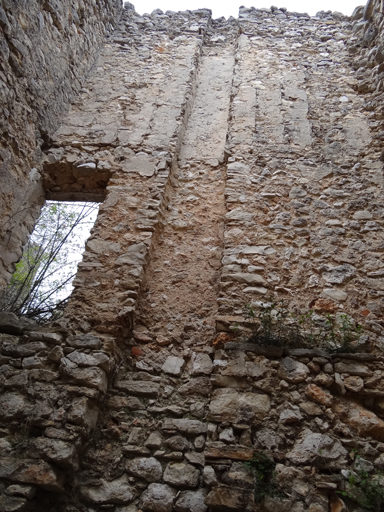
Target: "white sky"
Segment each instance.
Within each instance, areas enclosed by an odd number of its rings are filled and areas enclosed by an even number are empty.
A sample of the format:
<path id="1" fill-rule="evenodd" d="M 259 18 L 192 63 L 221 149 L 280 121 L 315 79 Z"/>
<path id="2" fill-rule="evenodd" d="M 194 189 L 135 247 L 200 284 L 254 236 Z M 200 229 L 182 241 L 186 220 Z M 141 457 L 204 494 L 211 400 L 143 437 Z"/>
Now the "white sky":
<path id="1" fill-rule="evenodd" d="M 317 11 L 326 10 L 338 11 L 350 16 L 356 6 L 365 4 L 364 0 L 313 0 L 308 2 L 308 0 L 250 0 L 252 1 L 239 0 L 230 2 L 221 0 L 135 0 L 131 0 L 139 14 L 150 13 L 158 7 L 164 11 L 169 10 L 177 11 L 190 9 L 209 8 L 212 10 L 214 19 L 223 16 L 227 18 L 230 16 L 238 17 L 238 7 L 241 5 L 248 7 L 254 6 L 256 8 L 269 7 L 272 5 L 279 7 L 286 7 L 289 11 L 306 12 L 311 15 L 315 15 Z"/>

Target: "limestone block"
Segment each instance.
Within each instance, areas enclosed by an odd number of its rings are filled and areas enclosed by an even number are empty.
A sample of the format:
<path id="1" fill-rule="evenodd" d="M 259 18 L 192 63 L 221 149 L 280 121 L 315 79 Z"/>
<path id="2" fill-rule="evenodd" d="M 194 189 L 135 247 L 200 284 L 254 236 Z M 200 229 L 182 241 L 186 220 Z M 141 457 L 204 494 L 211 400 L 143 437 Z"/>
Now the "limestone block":
<path id="1" fill-rule="evenodd" d="M 178 392 L 183 395 L 196 395 L 194 394 L 205 396 L 210 395 L 212 387 L 209 377 L 195 377 L 190 379 L 186 383 L 179 387 Z"/>
<path id="2" fill-rule="evenodd" d="M 27 453 L 29 457 L 47 459 L 61 467 L 68 468 L 72 468 L 77 467 L 77 453 L 74 445 L 70 443 L 61 440 L 42 437 L 39 437 L 32 440 L 29 445 Z"/>
<path id="3" fill-rule="evenodd" d="M 323 288 L 323 293 L 327 296 L 336 301 L 342 302 L 346 300 L 348 296 L 349 295 L 345 292 L 341 290 L 334 288 L 325 288 L 324 290 Z"/>
<path id="4" fill-rule="evenodd" d="M 355 267 L 349 264 L 345 264 L 335 267 L 327 266 L 326 271 L 323 272 L 322 275 L 326 282 L 333 284 L 342 284 L 355 275 L 356 271 Z"/>
<path id="5" fill-rule="evenodd" d="M 23 497 L 29 499 L 33 499 L 36 493 L 36 487 L 31 485 L 15 484 L 14 484 L 6 488 L 6 494 L 10 496 L 16 496 Z"/>
<path id="6" fill-rule="evenodd" d="M 69 336 L 66 341 L 72 347 L 80 349 L 82 348 L 85 349 L 89 348 L 90 349 L 99 349 L 102 344 L 100 338 L 90 334 L 82 334 L 80 335 Z"/>
<path id="7" fill-rule="evenodd" d="M 182 419 L 170 419 L 168 418 L 163 421 L 162 430 L 177 430 L 186 434 L 190 435 L 194 435 L 205 434 L 208 428 L 207 424 L 198 420 Z"/>
<path id="8" fill-rule="evenodd" d="M 118 257 L 116 261 L 116 265 L 126 265 L 141 266 L 144 264 L 146 256 L 148 252 L 147 246 L 143 242 L 138 244 L 134 244 L 129 247 L 126 253 Z"/>
<path id="9" fill-rule="evenodd" d="M 22 357 L 27 357 L 32 356 L 41 351 L 46 349 L 48 347 L 42 342 L 33 342 L 21 345 L 9 344 L 4 343 L 0 351 L 5 355 L 17 358 Z"/>
<path id="10" fill-rule="evenodd" d="M 162 476 L 162 467 L 159 461 L 153 457 L 147 458 L 139 458 L 127 461 L 126 466 L 126 470 L 130 473 L 151 483 L 160 481 Z"/>
<path id="11" fill-rule="evenodd" d="M 285 404 L 283 409 L 280 414 L 279 419 L 279 423 L 284 424 L 290 424 L 300 422 L 303 418 L 300 412 L 300 410 L 298 406 L 288 403 L 286 404 Z"/>
<path id="12" fill-rule="evenodd" d="M 163 484 L 151 483 L 143 494 L 140 501 L 140 506 L 144 511 L 157 512 L 172 512 L 174 502 L 177 491 L 168 485 Z"/>
<path id="13" fill-rule="evenodd" d="M 252 448 L 241 446 L 235 444 L 229 445 L 219 441 L 215 442 L 207 443 L 204 452 L 205 457 L 208 459 L 219 459 L 226 458 L 234 460 L 239 460 L 246 461 L 252 458 L 253 453 Z"/>
<path id="14" fill-rule="evenodd" d="M 4 512 L 22 512 L 28 509 L 28 501 L 26 498 L 14 496 L 4 495 L 0 495 L 0 509 Z"/>
<path id="15" fill-rule="evenodd" d="M 307 378 L 310 373 L 309 368 L 304 364 L 289 357 L 287 357 L 282 360 L 278 373 L 279 377 L 289 382 L 296 383 L 302 382 Z"/>
<path id="16" fill-rule="evenodd" d="M 55 333 L 50 333 L 34 331 L 32 332 L 28 332 L 28 339 L 31 341 L 42 341 L 47 343 L 51 345 L 60 345 L 62 341 L 62 335 Z"/>
<path id="17" fill-rule="evenodd" d="M 207 507 L 204 502 L 205 497 L 202 491 L 182 491 L 178 497 L 174 507 L 175 512 L 207 512 Z"/>
<path id="18" fill-rule="evenodd" d="M 231 281 L 250 284 L 251 285 L 261 285 L 267 288 L 269 286 L 266 280 L 261 276 L 257 274 L 239 273 L 235 273 L 233 274 L 229 274 L 222 276 L 222 280 L 226 282 Z"/>
<path id="19" fill-rule="evenodd" d="M 162 367 L 162 371 L 171 375 L 180 376 L 181 374 L 182 369 L 185 363 L 184 359 L 179 357 L 173 356 L 168 356 L 164 363 Z"/>
<path id="20" fill-rule="evenodd" d="M 261 420 L 267 415 L 270 409 L 270 398 L 266 395 L 254 393 L 240 393 L 233 389 L 218 389 L 212 394 L 212 398 L 209 407 L 208 420 L 213 421 L 243 422 L 247 423 L 255 419 Z"/>
<path id="21" fill-rule="evenodd" d="M 20 322 L 18 318 L 14 313 L 8 312 L 2 311 L 4 312 L 0 312 L 0 332 L 4 333 L 13 334 L 20 334 L 22 331 L 22 327 Z"/>
<path id="22" fill-rule="evenodd" d="M 171 485 L 176 487 L 187 488 L 193 488 L 197 487 L 199 479 L 199 472 L 193 465 L 182 462 L 170 462 L 167 466 L 164 472 L 163 478 L 165 482 Z"/>
<path id="23" fill-rule="evenodd" d="M 190 447 L 190 445 L 189 441 L 185 438 L 179 435 L 177 435 L 169 438 L 165 441 L 165 445 L 169 447 L 171 450 L 181 452 L 185 450 Z"/>
<path id="24" fill-rule="evenodd" d="M 209 487 L 212 487 L 218 485 L 218 481 L 216 475 L 216 474 L 212 466 L 206 465 L 203 469 L 203 480 L 205 484 Z"/>
<path id="25" fill-rule="evenodd" d="M 45 461 L 36 459 L 21 459 L 3 458 L 0 467 L 0 478 L 6 478 L 12 481 L 28 484 L 36 485 L 48 491 L 57 492 L 63 492 L 63 478 L 60 472 L 56 471 Z"/>
<path id="26" fill-rule="evenodd" d="M 354 429 L 361 436 L 371 436 L 375 439 L 382 442 L 384 441 L 384 421 L 371 411 L 365 408 L 357 402 L 353 400 L 348 400 L 345 398 L 340 398 L 335 401 L 332 407 L 333 412 L 345 423 Z"/>
<path id="27" fill-rule="evenodd" d="M 67 355 L 68 359 L 76 364 L 80 367 L 85 367 L 98 366 L 102 367 L 107 370 L 109 369 L 109 363 L 110 359 L 106 354 L 102 353 L 86 354 L 77 350 Z"/>
<path id="28" fill-rule="evenodd" d="M 115 409 L 122 409 L 126 408 L 130 410 L 138 410 L 146 408 L 142 402 L 141 402 L 139 398 L 133 397 L 125 397 L 117 395 L 109 398 L 107 402 L 108 408 Z"/>
<path id="29" fill-rule="evenodd" d="M 334 364 L 334 368 L 335 372 L 341 374 L 343 373 L 356 376 L 365 377 L 369 377 L 373 374 L 366 366 L 353 361 L 342 361 Z"/>
<path id="30" fill-rule="evenodd" d="M 203 468 L 205 464 L 205 457 L 204 453 L 194 452 L 196 451 L 185 452 L 185 457 L 187 461 L 191 463 L 192 465 L 197 466 Z"/>
<path id="31" fill-rule="evenodd" d="M 212 372 L 213 364 L 211 359 L 208 354 L 204 353 L 197 353 L 193 352 L 191 360 L 192 366 L 191 371 L 191 375 L 208 375 Z"/>
<path id="32" fill-rule="evenodd" d="M 25 418 L 32 411 L 33 407 L 24 396 L 18 393 L 12 392 L 4 392 L 0 397 L 0 419 L 5 420 L 11 421 L 12 420 Z"/>
<path id="33" fill-rule="evenodd" d="M 122 505 L 130 503 L 135 498 L 136 493 L 133 487 L 129 484 L 127 475 L 124 475 L 119 478 L 111 481 L 101 480 L 99 486 L 84 486 L 80 487 L 80 494 L 86 501 L 101 505 L 104 504 L 109 504 Z"/>
<path id="34" fill-rule="evenodd" d="M 306 430 L 301 440 L 297 441 L 292 451 L 287 454 L 287 458 L 294 464 L 310 464 L 325 468 L 343 468 L 347 463 L 347 451 L 338 440 L 335 440 L 328 436 Z"/>
<path id="35" fill-rule="evenodd" d="M 238 488 L 249 489 L 253 489 L 255 484 L 254 481 L 254 475 L 245 467 L 244 463 L 240 462 L 234 462 L 229 470 L 224 473 L 222 477 L 222 482 L 230 486 Z"/>
<path id="36" fill-rule="evenodd" d="M 78 397 L 73 400 L 70 408 L 67 415 L 67 420 L 71 423 L 84 426 L 91 430 L 95 428 L 99 412 L 98 408 L 96 406 L 93 401 L 85 397 Z"/>
<path id="37" fill-rule="evenodd" d="M 140 396 L 155 397 L 159 394 L 160 388 L 160 384 L 155 382 L 147 381 L 119 381 L 115 383 L 115 388 L 126 392 L 129 394 Z"/>
<path id="38" fill-rule="evenodd" d="M 361 391 L 364 387 L 364 382 L 362 378 L 357 376 L 349 376 L 344 379 L 344 384 L 346 389 L 353 392 L 357 392 Z"/>
<path id="39" fill-rule="evenodd" d="M 66 358 L 62 359 L 62 364 L 59 369 L 62 374 L 77 384 L 92 388 L 97 389 L 102 392 L 105 393 L 107 389 L 107 379 L 105 371 L 100 368 L 96 367 L 80 368 L 72 368 L 65 364 Z"/>
<path id="40" fill-rule="evenodd" d="M 213 488 L 206 497 L 205 504 L 214 511 L 221 512 L 256 512 L 256 507 L 254 501 L 254 496 L 252 491 L 240 490 L 230 487 L 219 486 Z"/>

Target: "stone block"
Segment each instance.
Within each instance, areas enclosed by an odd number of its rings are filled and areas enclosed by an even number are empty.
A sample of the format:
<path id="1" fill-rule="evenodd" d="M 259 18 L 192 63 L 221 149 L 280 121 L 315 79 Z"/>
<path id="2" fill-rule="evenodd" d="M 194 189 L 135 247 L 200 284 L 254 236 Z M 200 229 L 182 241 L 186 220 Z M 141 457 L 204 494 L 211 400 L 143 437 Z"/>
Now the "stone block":
<path id="1" fill-rule="evenodd" d="M 22 395 L 18 393 L 14 392 L 4 392 L 0 397 L 0 419 L 10 421 L 24 418 L 30 414 L 33 408 L 33 404 L 29 403 L 27 399 Z"/>
<path id="2" fill-rule="evenodd" d="M 270 410 L 271 405 L 269 395 L 247 392 L 241 393 L 233 389 L 227 389 L 225 388 L 214 391 L 209 407 L 209 411 L 207 419 L 211 421 L 236 423 L 241 422 L 248 423 L 255 419 L 261 420 L 267 415 Z"/>
<path id="3" fill-rule="evenodd" d="M 207 396 L 211 394 L 212 386 L 209 377 L 194 377 L 190 379 L 185 383 L 178 388 L 178 392 L 182 395 L 194 395 Z"/>
<path id="4" fill-rule="evenodd" d="M 18 318 L 14 313 L 1 311 L 0 314 L 0 332 L 10 334 L 21 334 L 22 330 L 22 326 Z"/>
<path id="5" fill-rule="evenodd" d="M 332 469 L 344 468 L 347 463 L 348 457 L 348 453 L 347 451 L 338 440 L 335 440 L 328 436 L 318 433 L 314 433 L 308 430 L 303 433 L 303 438 L 297 441 L 292 451 L 287 454 L 287 458 L 294 464 L 310 464 L 322 468 L 334 468 Z"/>
<path id="6" fill-rule="evenodd" d="M 182 419 L 170 419 L 168 418 L 163 421 L 162 428 L 164 430 L 177 430 L 188 435 L 197 435 L 206 433 L 208 428 L 206 423 L 204 423 L 198 420 Z"/>
<path id="7" fill-rule="evenodd" d="M 205 496 L 202 491 L 182 491 L 179 495 L 174 508 L 175 512 L 207 512 L 207 507 L 204 502 Z"/>
<path id="8" fill-rule="evenodd" d="M 223 512 L 256 512 L 257 509 L 254 502 L 253 492 L 249 491 L 241 490 L 230 487 L 219 486 L 213 488 L 205 498 L 205 503 L 212 511 Z"/>
<path id="9" fill-rule="evenodd" d="M 58 370 L 64 375 L 71 381 L 79 385 L 84 385 L 82 386 L 93 388 L 105 393 L 107 389 L 107 379 L 105 371 L 100 368 L 96 367 L 80 368 L 67 366 L 65 363 L 66 358 L 62 359 L 62 364 Z"/>
<path id="10" fill-rule="evenodd" d="M 69 346 L 79 349 L 98 349 L 101 347 L 102 343 L 101 339 L 93 335 L 89 334 L 81 334 L 79 335 L 68 336 L 66 340 Z"/>
<path id="11" fill-rule="evenodd" d="M 114 387 L 119 390 L 125 391 L 129 394 L 134 395 L 146 397 L 155 397 L 159 394 L 160 390 L 160 384 L 155 382 L 147 381 L 119 381 L 115 383 Z"/>
<path id="12" fill-rule="evenodd" d="M 164 363 L 161 370 L 168 374 L 176 376 L 180 376 L 184 365 L 185 363 L 184 359 L 179 357 L 173 356 L 168 356 Z"/>
<path id="13" fill-rule="evenodd" d="M 151 483 L 156 482 L 160 482 L 162 475 L 162 467 L 159 461 L 153 457 L 147 458 L 139 458 L 127 461 L 126 466 L 126 470 L 130 473 L 137 477 L 141 478 Z"/>
<path id="14" fill-rule="evenodd" d="M 57 439 L 39 437 L 31 440 L 27 452 L 28 457 L 47 459 L 60 467 L 67 468 L 78 468 L 77 453 L 74 444 Z"/>
<path id="15" fill-rule="evenodd" d="M 141 509 L 145 511 L 156 512 L 172 512 L 175 499 L 177 491 L 168 485 L 165 484 L 151 483 L 141 497 L 140 504 Z"/>
<path id="16" fill-rule="evenodd" d="M 227 445 L 221 442 L 214 442 L 206 445 L 204 452 L 205 457 L 208 459 L 222 459 L 241 460 L 246 461 L 252 458 L 253 453 L 253 449 L 249 447 L 245 447 L 238 445 Z"/>
<path id="17" fill-rule="evenodd" d="M 68 422 L 87 427 L 89 430 L 93 430 L 96 426 L 99 410 L 93 401 L 85 397 L 78 397 L 73 400 L 70 408 L 67 414 L 67 420 Z"/>
<path id="18" fill-rule="evenodd" d="M 198 486 L 200 472 L 192 465 L 184 462 L 170 462 L 167 466 L 164 472 L 163 481 L 175 487 L 186 488 L 194 488 Z"/>
<path id="19" fill-rule="evenodd" d="M 127 504 L 134 500 L 136 493 L 133 487 L 129 484 L 127 475 L 124 475 L 119 478 L 111 481 L 107 481 L 103 479 L 100 480 L 100 485 L 96 486 L 84 486 L 80 487 L 80 493 L 83 499 L 89 502 L 99 505 L 107 504 L 122 505 Z"/>
<path id="20" fill-rule="evenodd" d="M 54 469 L 46 461 L 35 459 L 23 459 L 3 458 L 0 467 L 0 478 L 5 478 L 12 481 L 28 484 L 36 485 L 48 491 L 55 492 L 64 492 L 63 483 L 63 477 L 61 473 Z"/>

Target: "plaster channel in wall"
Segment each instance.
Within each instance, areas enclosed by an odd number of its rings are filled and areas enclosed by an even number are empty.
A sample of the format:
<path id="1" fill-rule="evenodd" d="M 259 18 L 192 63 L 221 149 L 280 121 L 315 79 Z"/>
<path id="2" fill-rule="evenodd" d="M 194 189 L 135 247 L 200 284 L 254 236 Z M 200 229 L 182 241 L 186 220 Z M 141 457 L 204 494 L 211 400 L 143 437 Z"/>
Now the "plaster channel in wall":
<path id="1" fill-rule="evenodd" d="M 149 331 L 155 336 L 168 337 L 189 343 L 205 344 L 214 334 L 217 309 L 218 281 L 222 255 L 225 207 L 224 196 L 225 158 L 224 154 L 234 63 L 233 47 L 230 43 L 219 57 L 215 48 L 205 48 L 201 61 L 197 81 L 195 100 L 180 150 L 178 161 L 174 167 L 168 205 L 163 220 L 164 227 L 156 242 L 156 248 L 144 279 L 144 294 L 139 306 L 136 330 Z"/>

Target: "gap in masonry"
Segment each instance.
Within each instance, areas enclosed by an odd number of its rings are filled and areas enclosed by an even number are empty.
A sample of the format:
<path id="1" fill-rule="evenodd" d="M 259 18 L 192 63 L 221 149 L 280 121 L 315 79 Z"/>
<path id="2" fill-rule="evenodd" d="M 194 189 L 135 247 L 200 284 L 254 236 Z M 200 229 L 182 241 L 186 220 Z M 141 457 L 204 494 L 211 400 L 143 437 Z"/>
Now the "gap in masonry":
<path id="1" fill-rule="evenodd" d="M 24 248 L 22 257 L 18 263 L 9 285 L 5 290 L 0 298 L 0 310 L 13 312 L 19 316 L 23 316 L 39 323 L 44 323 L 55 320 L 61 316 L 73 289 L 72 283 L 77 271 L 77 265 L 81 261 L 87 239 L 96 220 L 100 203 L 82 202 L 47 201 L 42 209 L 40 216 L 28 241 Z"/>

